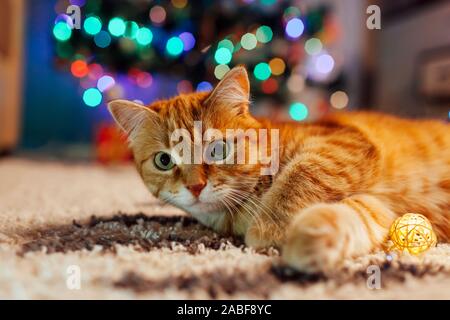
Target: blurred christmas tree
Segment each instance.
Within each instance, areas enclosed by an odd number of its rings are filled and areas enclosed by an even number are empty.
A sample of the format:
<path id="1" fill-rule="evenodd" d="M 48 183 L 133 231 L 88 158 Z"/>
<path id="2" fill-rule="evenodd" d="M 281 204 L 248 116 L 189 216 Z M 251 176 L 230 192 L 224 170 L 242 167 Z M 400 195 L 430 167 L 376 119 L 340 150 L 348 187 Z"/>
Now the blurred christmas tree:
<path id="1" fill-rule="evenodd" d="M 58 13 L 53 30 L 57 65 L 64 70 L 70 70 L 73 76 L 80 79 L 81 94 L 85 104 L 93 108 L 113 98 L 139 99 L 144 101 L 197 90 L 208 90 L 234 66 L 240 64 L 247 66 L 252 84 L 252 95 L 263 113 L 264 106 L 290 106 L 289 113 L 294 120 L 301 121 L 326 112 L 329 104 L 319 98 L 314 100 L 316 107 L 296 100 L 296 96 L 307 86 L 328 94 L 330 88 L 339 89 L 343 84 L 343 78 L 334 58 L 328 52 L 326 47 L 339 39 L 339 28 L 330 9 L 323 6 L 308 8 L 294 1 L 258 0 L 225 1 L 199 0 L 195 1 L 181 0 L 164 1 L 130 0 L 119 1 L 107 0 L 59 0 L 56 7 Z M 81 30 L 73 29 L 72 19 L 63 13 L 70 4 L 81 6 L 82 11 Z M 153 86 L 157 86 L 162 76 L 176 83 L 176 92 L 162 84 L 151 98 L 143 92 Z M 345 107 L 345 93 L 337 91 L 341 94 L 335 98 L 338 107 Z"/>

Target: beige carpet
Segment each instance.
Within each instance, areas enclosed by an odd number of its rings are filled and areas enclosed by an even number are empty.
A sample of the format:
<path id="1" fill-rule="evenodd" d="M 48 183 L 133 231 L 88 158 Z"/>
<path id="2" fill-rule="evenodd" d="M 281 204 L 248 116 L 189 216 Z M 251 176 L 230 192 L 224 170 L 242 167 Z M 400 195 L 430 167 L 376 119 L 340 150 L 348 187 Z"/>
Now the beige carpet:
<path id="1" fill-rule="evenodd" d="M 7 158 L 0 160 L 0 299 L 114 299 L 159 298 L 164 299 L 207 298 L 332 299 L 450 299 L 450 245 L 442 244 L 418 258 L 406 256 L 390 259 L 382 252 L 346 262 L 345 267 L 330 276 L 300 274 L 280 265 L 276 250 L 259 253 L 244 247 L 240 239 L 222 238 L 201 226 L 172 207 L 163 205 L 149 195 L 131 166 L 117 167 L 104 167 L 86 164 L 68 164 Z M 367 287 L 367 267 L 373 264 L 379 266 L 381 273 L 381 289 L 374 290 Z M 80 270 L 81 289 L 73 289 L 74 282 Z"/>

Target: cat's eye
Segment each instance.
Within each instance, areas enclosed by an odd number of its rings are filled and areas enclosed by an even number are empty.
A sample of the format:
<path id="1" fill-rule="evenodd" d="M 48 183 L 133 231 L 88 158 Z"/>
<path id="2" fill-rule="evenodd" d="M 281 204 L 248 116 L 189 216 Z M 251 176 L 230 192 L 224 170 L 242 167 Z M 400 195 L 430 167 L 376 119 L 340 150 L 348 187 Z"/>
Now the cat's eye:
<path id="1" fill-rule="evenodd" d="M 221 140 L 217 140 L 209 144 L 207 152 L 208 157 L 213 161 L 218 161 L 225 160 L 228 156 L 230 152 L 230 148 L 226 141 Z"/>
<path id="2" fill-rule="evenodd" d="M 172 169 L 175 165 L 175 164 L 170 154 L 165 152 L 158 152 L 155 156 L 154 161 L 155 165 L 158 169 L 162 171 L 166 171 Z"/>

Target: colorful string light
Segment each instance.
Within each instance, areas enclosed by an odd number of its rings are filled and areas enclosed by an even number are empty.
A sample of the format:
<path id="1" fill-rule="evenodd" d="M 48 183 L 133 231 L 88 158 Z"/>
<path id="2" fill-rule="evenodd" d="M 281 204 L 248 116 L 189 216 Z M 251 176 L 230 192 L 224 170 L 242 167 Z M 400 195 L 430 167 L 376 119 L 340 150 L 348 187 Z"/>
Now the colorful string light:
<path id="1" fill-rule="evenodd" d="M 214 72 L 215 77 L 220 80 L 221 79 L 223 78 L 228 71 L 230 71 L 230 67 L 228 65 L 224 64 L 220 64 L 216 66 Z"/>
<path id="2" fill-rule="evenodd" d="M 280 75 L 284 73 L 286 66 L 284 61 L 280 58 L 273 58 L 269 63 L 270 68 L 273 75 Z"/>
<path id="3" fill-rule="evenodd" d="M 150 19 L 153 23 L 154 23 L 158 25 L 164 23 L 164 22 L 166 18 L 167 14 L 165 10 L 162 6 L 157 5 L 151 8 L 149 15 Z"/>
<path id="4" fill-rule="evenodd" d="M 103 68 L 100 64 L 94 63 L 88 66 L 89 71 L 88 75 L 90 79 L 95 80 L 99 79 L 103 74 Z"/>
<path id="5" fill-rule="evenodd" d="M 118 37 L 123 36 L 126 30 L 126 25 L 124 20 L 118 17 L 114 17 L 116 18 L 111 19 L 108 25 L 108 29 L 111 35 Z"/>
<path id="6" fill-rule="evenodd" d="M 153 78 L 150 73 L 146 72 L 140 72 L 137 76 L 136 81 L 137 85 L 142 88 L 148 88 L 152 85 L 153 81 Z"/>
<path id="7" fill-rule="evenodd" d="M 271 41 L 273 37 L 273 32 L 271 28 L 269 26 L 263 25 L 258 28 L 256 32 L 256 37 L 258 41 L 265 44 Z"/>
<path id="8" fill-rule="evenodd" d="M 241 37 L 241 41 L 240 42 L 242 47 L 247 50 L 251 50 L 255 48 L 257 44 L 257 39 L 255 35 L 251 33 L 246 33 Z"/>
<path id="9" fill-rule="evenodd" d="M 232 53 L 227 48 L 223 47 L 219 48 L 218 48 L 214 56 L 215 59 L 218 64 L 227 64 L 231 61 L 232 57 Z"/>
<path id="10" fill-rule="evenodd" d="M 77 60 L 73 62 L 71 66 L 71 72 L 73 75 L 74 76 L 78 78 L 82 78 L 86 76 L 88 74 L 89 70 L 87 65 L 85 61 L 79 60 Z"/>
<path id="11" fill-rule="evenodd" d="M 316 55 L 320 53 L 322 51 L 323 47 L 322 43 L 319 39 L 315 38 L 310 38 L 312 39 L 308 39 L 305 43 L 305 51 L 310 55 Z"/>
<path id="12" fill-rule="evenodd" d="M 95 16 L 89 16 L 84 22 L 83 26 L 84 30 L 87 34 L 95 36 L 97 34 L 101 31 L 102 27 L 102 24 L 101 19 Z"/>
<path id="13" fill-rule="evenodd" d="M 94 40 L 95 44 L 99 47 L 101 48 L 105 48 L 109 46 L 111 43 L 111 37 L 109 33 L 105 31 L 100 31 L 99 33 L 95 35 Z"/>
<path id="14" fill-rule="evenodd" d="M 290 92 L 291 91 L 293 93 L 299 93 L 304 90 L 305 84 L 305 80 L 303 76 L 296 74 L 294 74 L 290 76 L 287 82 L 287 86 Z"/>
<path id="15" fill-rule="evenodd" d="M 172 5 L 176 8 L 178 9 L 182 9 L 187 6 L 188 1 L 186 0 L 171 0 Z"/>
<path id="16" fill-rule="evenodd" d="M 262 81 L 261 90 L 266 94 L 271 94 L 275 93 L 278 89 L 279 88 L 278 83 L 274 78 L 270 78 L 263 82 Z"/>
<path id="17" fill-rule="evenodd" d="M 115 85 L 115 81 L 113 77 L 106 75 L 99 79 L 97 83 L 97 89 L 98 87 L 99 91 L 104 92 L 110 89 Z"/>
<path id="18" fill-rule="evenodd" d="M 333 69 L 334 65 L 334 60 L 330 55 L 326 54 L 321 54 L 317 59 L 315 63 L 315 66 L 318 72 L 324 74 L 330 73 Z"/>
<path id="19" fill-rule="evenodd" d="M 188 80 L 181 80 L 177 85 L 177 92 L 180 94 L 184 94 L 189 93 L 193 91 L 192 83 Z"/>
<path id="20" fill-rule="evenodd" d="M 95 107 L 101 104 L 103 98 L 101 92 L 96 88 L 90 88 L 86 90 L 83 95 L 83 100 L 86 105 L 90 107 Z"/>
<path id="21" fill-rule="evenodd" d="M 224 39 L 219 42 L 217 47 L 220 48 L 225 48 L 232 52 L 234 51 L 234 46 L 233 42 L 228 39 Z"/>
<path id="22" fill-rule="evenodd" d="M 337 109 L 342 109 L 347 107 L 349 100 L 348 96 L 345 92 L 341 91 L 337 91 L 333 93 L 330 98 L 330 102 L 331 106 Z"/>
<path id="23" fill-rule="evenodd" d="M 202 81 L 204 82 L 200 82 L 197 86 L 196 91 L 199 92 L 207 91 L 211 91 L 213 88 L 212 84 L 206 81 Z"/>
<path id="24" fill-rule="evenodd" d="M 139 26 L 136 22 L 132 21 L 129 21 L 125 23 L 125 27 L 126 25 L 124 36 L 131 39 L 135 39 L 137 34 L 139 30 Z"/>
<path id="25" fill-rule="evenodd" d="M 263 62 L 261 62 L 256 65 L 253 72 L 256 79 L 263 81 L 268 79 L 269 78 L 271 74 L 271 70 L 269 65 L 267 63 Z"/>
<path id="26" fill-rule="evenodd" d="M 149 28 L 143 27 L 139 29 L 136 34 L 136 39 L 137 43 L 143 46 L 147 46 L 147 45 L 151 44 L 151 43 L 153 39 L 153 35 L 152 31 Z"/>
<path id="27" fill-rule="evenodd" d="M 178 37 L 174 36 L 175 37 L 172 37 L 167 41 L 166 48 L 167 53 L 171 56 L 176 56 L 180 55 L 183 51 L 184 47 L 183 41 Z"/>
<path id="28" fill-rule="evenodd" d="M 179 37 L 182 41 L 184 46 L 183 50 L 185 51 L 189 51 L 193 49 L 195 45 L 196 41 L 194 36 L 189 32 L 184 32 L 180 34 Z"/>
<path id="29" fill-rule="evenodd" d="M 293 120 L 297 121 L 301 121 L 305 120 L 308 116 L 308 109 L 306 105 L 302 103 L 298 102 L 292 103 L 289 109 L 289 114 Z"/>
<path id="30" fill-rule="evenodd" d="M 285 31 L 288 36 L 295 39 L 299 37 L 303 34 L 304 30 L 304 25 L 302 21 L 298 18 L 294 18 L 290 20 L 289 20 L 286 26 Z"/>
<path id="31" fill-rule="evenodd" d="M 65 22 L 61 21 L 57 23 L 56 23 L 53 29 L 53 34 L 58 41 L 62 41 L 63 42 L 69 40 L 72 34 L 72 30 L 71 27 Z"/>

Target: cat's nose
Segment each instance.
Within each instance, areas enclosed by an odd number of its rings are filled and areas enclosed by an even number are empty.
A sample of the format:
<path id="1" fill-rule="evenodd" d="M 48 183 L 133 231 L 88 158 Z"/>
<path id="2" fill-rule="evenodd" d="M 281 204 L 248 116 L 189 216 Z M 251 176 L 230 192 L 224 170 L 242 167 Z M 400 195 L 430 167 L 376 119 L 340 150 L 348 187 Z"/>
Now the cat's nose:
<path id="1" fill-rule="evenodd" d="M 187 186 L 187 189 L 195 196 L 193 197 L 198 197 L 203 189 L 204 189 L 207 183 L 205 182 L 207 181 L 201 181 L 199 183 Z"/>

